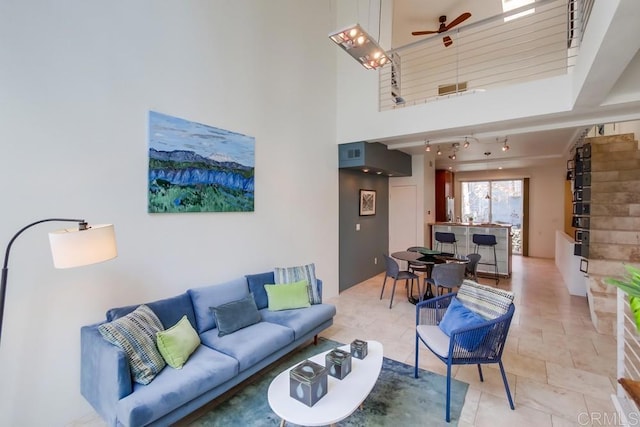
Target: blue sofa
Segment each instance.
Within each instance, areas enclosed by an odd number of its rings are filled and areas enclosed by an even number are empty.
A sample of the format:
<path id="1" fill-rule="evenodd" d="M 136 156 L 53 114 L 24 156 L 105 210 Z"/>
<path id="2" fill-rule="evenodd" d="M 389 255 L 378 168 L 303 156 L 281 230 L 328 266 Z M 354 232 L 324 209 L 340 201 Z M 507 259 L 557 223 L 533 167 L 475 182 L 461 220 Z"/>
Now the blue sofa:
<path id="1" fill-rule="evenodd" d="M 179 420 L 306 342 L 310 341 L 322 331 L 332 325 L 336 310 L 334 305 L 321 303 L 305 308 L 272 312 L 267 309 L 268 301 L 263 284 L 274 284 L 274 272 L 248 276 L 221 284 L 191 289 L 181 295 L 145 304 L 153 310 L 165 328 L 172 327 L 185 314 L 200 336 L 201 343 L 181 369 L 166 367 L 146 386 L 133 382 L 127 358 L 123 351 L 103 338 L 98 329 L 100 324 L 117 319 L 133 311 L 138 305 L 109 309 L 104 322 L 81 327 L 81 393 L 109 426 L 126 426 L 169 425 Z M 246 297 L 251 291 L 262 318 L 260 322 L 219 338 L 210 308 Z M 318 292 L 321 296 L 322 282 L 318 279 Z"/>

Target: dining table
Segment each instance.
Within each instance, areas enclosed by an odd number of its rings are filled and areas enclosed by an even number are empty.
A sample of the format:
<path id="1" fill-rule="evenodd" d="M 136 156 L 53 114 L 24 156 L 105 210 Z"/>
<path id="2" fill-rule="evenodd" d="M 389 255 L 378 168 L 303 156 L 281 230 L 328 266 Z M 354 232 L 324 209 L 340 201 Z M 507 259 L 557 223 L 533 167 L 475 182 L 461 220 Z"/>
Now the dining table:
<path id="1" fill-rule="evenodd" d="M 422 266 L 426 266 L 424 281 L 425 287 L 424 294 L 420 288 L 420 283 L 418 283 L 418 297 L 413 296 L 413 289 L 410 290 L 408 298 L 409 302 L 415 304 L 420 301 L 434 297 L 430 283 L 426 280 L 431 278 L 431 272 L 435 264 L 449 263 L 453 262 L 466 264 L 470 261 L 467 256 L 444 252 L 439 251 L 426 248 L 416 250 L 408 251 L 400 251 L 391 253 L 391 257 L 402 261 L 406 261 L 409 265 Z"/>

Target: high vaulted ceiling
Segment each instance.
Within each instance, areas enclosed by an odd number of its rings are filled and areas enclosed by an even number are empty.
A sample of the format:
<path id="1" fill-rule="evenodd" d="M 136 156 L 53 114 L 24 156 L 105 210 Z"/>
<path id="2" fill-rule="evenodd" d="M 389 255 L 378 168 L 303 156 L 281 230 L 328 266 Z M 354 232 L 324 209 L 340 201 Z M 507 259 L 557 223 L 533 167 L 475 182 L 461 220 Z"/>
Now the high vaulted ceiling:
<path id="1" fill-rule="evenodd" d="M 416 142 L 429 140 L 434 149 L 439 145 L 444 154 L 436 157 L 436 168 L 452 167 L 456 171 L 482 170 L 488 168 L 524 168 L 547 163 L 553 159 L 562 161 L 575 141 L 586 126 L 602 123 L 602 117 L 640 120 L 640 31 L 636 23 L 640 17 L 640 2 L 636 0 L 619 0 L 620 4 L 596 50 L 593 64 L 589 69 L 577 96 L 573 110 L 567 113 L 480 126 L 396 137 L 378 141 L 411 154 L 424 154 L 424 145 Z M 416 41 L 419 37 L 410 35 L 412 31 L 437 30 L 439 16 L 446 15 L 448 22 L 466 11 L 473 15 L 459 26 L 465 26 L 489 17 L 502 14 L 502 0 L 394 0 L 392 46 L 396 48 Z M 453 153 L 453 143 L 462 141 L 459 137 L 466 135 L 478 135 L 477 141 L 473 139 L 468 149 L 464 149 L 461 144 L 454 161 L 447 157 Z M 506 136 L 510 149 L 505 151 L 500 150 Z"/>

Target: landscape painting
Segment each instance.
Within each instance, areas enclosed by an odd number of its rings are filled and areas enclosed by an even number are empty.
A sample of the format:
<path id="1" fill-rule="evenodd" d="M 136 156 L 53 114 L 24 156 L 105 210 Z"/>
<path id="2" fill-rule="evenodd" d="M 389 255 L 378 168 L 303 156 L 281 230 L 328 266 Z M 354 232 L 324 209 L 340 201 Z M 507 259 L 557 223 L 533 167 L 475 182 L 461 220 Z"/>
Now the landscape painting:
<path id="1" fill-rule="evenodd" d="M 148 185 L 148 213 L 209 212 L 247 212 L 254 211 L 254 180 L 255 138 L 226 130 L 151 111 L 149 115 L 149 162 Z"/>

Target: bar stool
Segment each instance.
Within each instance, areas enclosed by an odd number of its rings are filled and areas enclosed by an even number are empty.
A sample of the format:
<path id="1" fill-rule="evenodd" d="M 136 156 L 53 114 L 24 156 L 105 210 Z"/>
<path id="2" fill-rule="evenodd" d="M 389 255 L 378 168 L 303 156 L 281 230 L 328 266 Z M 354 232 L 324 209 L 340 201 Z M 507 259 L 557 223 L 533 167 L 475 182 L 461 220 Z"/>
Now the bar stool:
<path id="1" fill-rule="evenodd" d="M 457 255 L 458 251 L 457 250 L 457 242 L 455 234 L 450 232 L 435 232 L 436 248 L 434 249 L 442 251 L 442 244 L 448 244 L 452 246 L 454 255 Z"/>
<path id="2" fill-rule="evenodd" d="M 480 247 L 489 247 L 493 249 L 493 263 L 488 258 L 486 262 L 478 262 L 479 265 L 483 265 L 494 266 L 494 277 L 497 286 L 499 281 L 499 277 L 497 260 L 496 251 L 497 240 L 495 235 L 481 234 L 473 234 L 472 240 L 475 245 L 474 253 L 478 253 Z"/>

